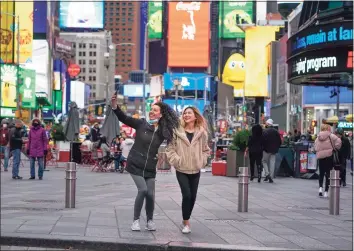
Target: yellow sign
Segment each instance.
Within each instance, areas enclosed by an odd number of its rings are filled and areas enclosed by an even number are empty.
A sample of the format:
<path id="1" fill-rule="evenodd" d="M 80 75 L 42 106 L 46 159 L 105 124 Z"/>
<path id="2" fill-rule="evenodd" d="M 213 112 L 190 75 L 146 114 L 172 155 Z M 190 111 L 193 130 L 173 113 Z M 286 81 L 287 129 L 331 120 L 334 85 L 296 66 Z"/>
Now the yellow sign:
<path id="1" fill-rule="evenodd" d="M 270 42 L 275 40 L 275 33 L 279 30 L 280 26 L 256 26 L 252 27 L 246 27 L 245 46 L 245 63 L 247 67 L 246 69 L 245 88 L 245 96 L 252 97 L 268 97 L 268 59 L 267 46 Z"/>
<path id="2" fill-rule="evenodd" d="M 20 55 L 20 63 L 28 63 L 32 62 L 32 55 L 33 33 L 33 5 L 34 5 L 33 1 L 27 2 L 15 1 L 15 15 L 20 17 L 19 24 L 19 31 L 18 28 L 18 24 L 16 20 L 16 28 L 15 51 L 15 63 L 17 63 L 17 55 L 16 50 L 18 41 L 17 37 L 19 36 L 19 41 L 20 47 L 19 45 Z"/>
<path id="3" fill-rule="evenodd" d="M 222 78 L 223 83 L 234 87 L 234 97 L 242 97 L 243 95 L 243 91 L 245 79 L 245 60 L 244 56 L 238 53 L 234 53 L 229 57 L 224 66 Z"/>
<path id="4" fill-rule="evenodd" d="M 1 92 L 1 101 L 0 106 L 3 107 L 16 107 L 17 105 L 16 100 L 16 94 L 17 72 L 17 66 L 13 65 L 7 65 L 3 64 L 0 66 Z"/>
<path id="5" fill-rule="evenodd" d="M 12 1 L 1 1 L 0 6 L 0 12 L 1 10 L 0 19 L 0 28 L 1 26 L 0 33 L 0 62 L 3 63 L 13 63 L 13 51 L 14 53 L 13 47 L 14 35 L 13 30 L 14 26 L 13 23 L 14 19 L 12 15 L 14 14 L 14 2 Z"/>

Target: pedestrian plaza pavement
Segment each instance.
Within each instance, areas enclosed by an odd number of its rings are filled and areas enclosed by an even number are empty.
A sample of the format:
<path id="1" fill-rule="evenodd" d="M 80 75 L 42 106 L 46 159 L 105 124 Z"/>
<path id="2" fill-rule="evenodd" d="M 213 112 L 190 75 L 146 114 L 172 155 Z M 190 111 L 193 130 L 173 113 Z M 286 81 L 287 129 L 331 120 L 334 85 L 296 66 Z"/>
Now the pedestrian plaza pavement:
<path id="1" fill-rule="evenodd" d="M 131 250 L 214 250 L 218 249 L 239 250 L 272 250 L 276 249 L 311 250 L 353 250 L 353 177 L 348 175 L 348 186 L 341 189 L 340 212 L 338 216 L 329 215 L 329 203 L 328 199 L 318 197 L 318 181 L 289 178 L 276 178 L 273 184 L 254 181 L 249 184 L 249 210 L 245 213 L 237 212 L 238 194 L 238 178 L 214 176 L 210 173 L 202 173 L 197 200 L 191 219 L 192 234 L 183 235 L 179 227 L 182 221 L 181 210 L 181 193 L 174 173 L 158 173 L 156 180 L 156 200 L 154 220 L 157 226 L 157 232 L 144 231 L 145 217 L 144 207 L 141 220 L 142 232 L 131 232 L 130 227 L 133 216 L 133 206 L 137 190 L 129 174 L 91 172 L 90 168 L 78 166 L 75 209 L 65 209 L 65 168 L 51 168 L 44 174 L 44 180 L 29 180 L 29 165 L 19 170 L 23 180 L 11 180 L 11 167 L 9 172 L 1 172 L 1 247 L 14 246 L 28 247 L 57 248 L 85 248 L 94 250 L 113 249 L 125 247 Z"/>

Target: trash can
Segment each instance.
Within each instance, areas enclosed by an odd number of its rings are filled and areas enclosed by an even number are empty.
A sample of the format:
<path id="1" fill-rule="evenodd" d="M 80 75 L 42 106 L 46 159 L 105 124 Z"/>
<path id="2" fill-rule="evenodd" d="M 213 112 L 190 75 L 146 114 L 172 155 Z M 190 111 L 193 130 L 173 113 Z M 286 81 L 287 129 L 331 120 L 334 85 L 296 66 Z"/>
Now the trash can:
<path id="1" fill-rule="evenodd" d="M 164 143 L 159 147 L 158 152 L 158 157 L 157 170 L 165 170 L 163 171 L 170 170 L 171 168 L 171 167 L 167 161 L 166 150 L 167 145 Z"/>

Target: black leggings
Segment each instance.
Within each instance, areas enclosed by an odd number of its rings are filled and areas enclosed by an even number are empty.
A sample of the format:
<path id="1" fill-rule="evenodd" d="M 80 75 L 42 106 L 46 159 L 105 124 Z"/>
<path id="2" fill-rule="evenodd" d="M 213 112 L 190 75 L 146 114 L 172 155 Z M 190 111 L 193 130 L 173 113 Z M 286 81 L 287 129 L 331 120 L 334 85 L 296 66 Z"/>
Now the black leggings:
<path id="1" fill-rule="evenodd" d="M 329 181 L 330 176 L 330 172 L 333 166 L 333 157 L 331 156 L 323 159 L 319 159 L 319 187 L 323 187 L 323 183 L 324 177 L 326 178 L 325 189 L 325 190 L 327 193 L 329 189 L 329 185 L 330 179 Z"/>
<path id="2" fill-rule="evenodd" d="M 196 174 L 187 174 L 176 171 L 177 180 L 178 180 L 180 187 L 182 195 L 182 212 L 183 220 L 189 220 L 196 200 L 197 193 L 200 177 L 200 172 Z"/>
<path id="3" fill-rule="evenodd" d="M 251 173 L 251 177 L 254 177 L 255 162 L 256 164 L 258 169 L 258 173 L 261 173 L 262 171 L 262 165 L 261 167 L 262 159 L 262 153 L 255 153 L 249 152 L 250 167 Z"/>

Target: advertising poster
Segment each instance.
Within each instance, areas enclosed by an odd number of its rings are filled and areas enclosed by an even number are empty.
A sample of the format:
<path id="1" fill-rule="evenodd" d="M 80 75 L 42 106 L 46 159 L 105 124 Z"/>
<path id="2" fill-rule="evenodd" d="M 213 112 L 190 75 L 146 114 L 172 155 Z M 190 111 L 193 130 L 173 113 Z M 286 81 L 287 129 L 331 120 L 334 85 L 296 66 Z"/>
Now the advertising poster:
<path id="1" fill-rule="evenodd" d="M 60 1 L 59 16 L 59 28 L 79 28 L 96 29 L 100 29 L 104 28 L 104 1 L 87 1 L 85 2 L 74 0 L 70 1 Z"/>
<path id="2" fill-rule="evenodd" d="M 245 96 L 250 97 L 269 97 L 268 88 L 268 60 L 267 45 L 271 42 L 275 40 L 275 33 L 279 30 L 280 26 L 255 26 L 246 28 L 245 47 L 245 63 L 247 67 L 246 69 L 245 86 Z"/>
<path id="3" fill-rule="evenodd" d="M 176 111 L 177 111 L 178 111 L 180 115 L 186 107 L 192 106 L 196 107 L 202 114 L 204 110 L 204 101 L 202 100 L 193 100 L 180 98 L 177 103 L 177 110 L 176 109 L 176 103 L 175 99 L 164 99 L 163 101 Z M 210 104 L 208 100 L 205 105 L 209 105 Z"/>
<path id="4" fill-rule="evenodd" d="M 34 1 L 33 21 L 33 31 L 35 34 L 42 33 L 40 34 L 46 33 L 47 29 L 47 2 L 45 1 Z"/>
<path id="5" fill-rule="evenodd" d="M 148 10 L 148 20 L 149 24 L 148 29 L 148 38 L 151 39 L 161 39 L 162 37 L 162 19 L 163 15 L 162 6 L 162 1 L 149 1 Z"/>
<path id="6" fill-rule="evenodd" d="M 224 38 L 244 38 L 246 33 L 237 25 L 248 24 L 253 24 L 253 1 L 248 2 L 244 2 L 240 1 L 239 2 L 231 1 L 220 1 L 219 16 L 219 37 Z"/>
<path id="7" fill-rule="evenodd" d="M 308 152 L 306 151 L 300 151 L 300 173 L 306 173 L 308 169 Z"/>
<path id="8" fill-rule="evenodd" d="M 222 71 L 222 83 L 226 84 L 234 88 L 234 97 L 243 97 L 244 86 L 246 69 L 245 64 L 245 57 L 241 53 L 236 50 L 232 48 L 225 47 L 223 48 L 222 63 L 223 66 Z"/>
<path id="9" fill-rule="evenodd" d="M 184 91 L 192 90 L 205 90 L 210 91 L 210 78 L 211 77 L 206 74 L 202 73 L 175 73 L 171 74 L 169 73 L 165 73 L 164 76 L 164 89 L 167 90 L 174 90 L 174 84 L 177 80 L 183 88 Z"/>
<path id="10" fill-rule="evenodd" d="M 3 65 L 0 65 L 1 93 L 1 107 L 11 107 L 13 108 L 17 106 L 16 99 L 16 94 L 17 72 L 17 66 L 13 65 L 6 65 L 2 64 Z"/>
<path id="11" fill-rule="evenodd" d="M 20 30 L 16 29 L 15 38 L 19 36 L 19 55 L 20 53 L 19 62 L 21 63 L 28 63 L 32 61 L 32 54 L 33 32 L 33 2 L 21 2 L 15 1 L 15 15 L 18 15 L 20 17 L 19 24 Z M 16 38 L 15 40 L 14 47 L 16 52 L 17 45 L 18 41 Z M 15 62 L 18 62 L 17 53 L 14 54 Z"/>
<path id="12" fill-rule="evenodd" d="M 308 153 L 308 157 L 307 155 L 308 160 L 307 169 L 310 170 L 316 170 L 317 168 L 317 161 L 316 154 L 314 153 Z"/>
<path id="13" fill-rule="evenodd" d="M 0 28 L 1 26 L 0 33 L 1 38 L 0 41 L 0 63 L 13 63 L 14 55 L 14 49 L 13 45 L 15 37 L 13 32 L 15 27 L 13 21 L 13 17 L 10 15 L 1 14 L 0 17 Z M 1 2 L 1 12 L 12 14 L 14 14 L 14 1 L 4 1 L 6 2 Z"/>
<path id="14" fill-rule="evenodd" d="M 36 88 L 36 72 L 33 70 L 20 68 L 19 74 L 19 78 L 21 79 L 22 84 L 19 89 L 21 95 L 22 101 L 22 107 L 25 108 L 35 108 L 36 104 L 36 94 L 35 96 Z"/>
<path id="15" fill-rule="evenodd" d="M 209 67 L 209 43 L 210 31 L 209 24 L 210 2 L 169 2 L 168 5 L 169 10 L 168 21 L 169 25 L 168 30 L 168 67 Z"/>

